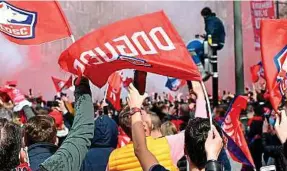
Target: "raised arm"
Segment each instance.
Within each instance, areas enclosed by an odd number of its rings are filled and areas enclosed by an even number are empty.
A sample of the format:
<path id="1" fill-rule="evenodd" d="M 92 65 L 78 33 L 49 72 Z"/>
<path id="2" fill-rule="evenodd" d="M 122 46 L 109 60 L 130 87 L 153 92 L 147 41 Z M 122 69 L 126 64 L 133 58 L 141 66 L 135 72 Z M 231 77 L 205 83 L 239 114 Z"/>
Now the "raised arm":
<path id="1" fill-rule="evenodd" d="M 196 81 L 192 81 L 193 89 L 197 96 L 196 104 L 195 117 L 206 118 L 208 117 L 206 109 L 206 103 L 204 93 L 201 85 L 200 82 Z"/>
<path id="2" fill-rule="evenodd" d="M 142 118 L 141 116 L 140 109 L 144 100 L 148 95 L 146 94 L 142 96 L 141 96 L 136 88 L 131 84 L 130 85 L 128 89 L 129 93 L 127 101 L 129 106 L 131 109 L 131 115 L 132 133 L 132 137 L 134 148 L 134 152 L 140 163 L 143 170 L 144 171 L 148 171 L 153 170 L 153 167 L 161 167 L 159 168 L 155 168 L 157 169 L 161 169 L 166 170 L 161 166 L 159 166 L 158 161 L 153 154 L 149 151 L 147 147 L 144 129 L 142 122 Z"/>
<path id="3" fill-rule="evenodd" d="M 89 82 L 86 78 L 82 78 L 80 85 L 76 86 L 75 93 L 75 109 L 76 115 L 71 129 L 67 137 L 61 146 L 55 154 L 49 158 L 43 163 L 41 165 L 41 170 L 45 170 L 54 171 L 54 170 L 61 171 L 76 171 L 80 170 L 81 165 L 90 145 L 91 145 L 90 139 L 93 138 L 94 130 L 94 112 L 90 89 Z"/>

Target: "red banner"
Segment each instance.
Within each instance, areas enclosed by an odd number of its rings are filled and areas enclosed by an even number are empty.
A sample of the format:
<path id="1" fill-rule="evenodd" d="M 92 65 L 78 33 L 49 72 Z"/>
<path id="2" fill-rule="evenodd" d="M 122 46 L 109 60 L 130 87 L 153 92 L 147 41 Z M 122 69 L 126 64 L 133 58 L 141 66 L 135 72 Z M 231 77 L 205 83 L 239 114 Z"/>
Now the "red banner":
<path id="1" fill-rule="evenodd" d="M 260 25 L 260 21 L 263 19 L 273 19 L 277 16 L 275 16 L 274 2 L 269 0 L 263 1 L 259 1 L 255 0 L 257 1 L 250 1 L 251 12 L 253 28 L 254 32 L 254 38 L 255 48 L 256 50 L 260 50 L 260 30 L 261 26 Z"/>
<path id="2" fill-rule="evenodd" d="M 106 99 L 112 104 L 114 108 L 118 111 L 121 109 L 120 98 L 122 86 L 122 79 L 121 75 L 117 72 L 116 72 L 110 76 L 108 82 L 108 86 L 106 94 Z"/>
<path id="3" fill-rule="evenodd" d="M 65 70 L 74 74 L 83 74 L 90 79 L 92 83 L 101 88 L 106 82 L 109 76 L 114 72 L 123 69 L 135 69 L 141 71 L 145 71 L 187 80 L 201 80 L 200 74 L 197 69 L 188 52 L 183 41 L 163 11 L 153 13 L 140 16 L 129 19 L 123 20 L 101 28 L 90 33 L 78 40 L 62 53 L 59 59 L 59 65 Z"/>
<path id="4" fill-rule="evenodd" d="M 28 45 L 39 44 L 52 41 L 63 38 L 68 37 L 71 35 L 70 29 L 66 19 L 59 5 L 56 1 L 0 1 L 0 32 L 2 32 L 7 39 L 15 43 L 23 45 Z"/>

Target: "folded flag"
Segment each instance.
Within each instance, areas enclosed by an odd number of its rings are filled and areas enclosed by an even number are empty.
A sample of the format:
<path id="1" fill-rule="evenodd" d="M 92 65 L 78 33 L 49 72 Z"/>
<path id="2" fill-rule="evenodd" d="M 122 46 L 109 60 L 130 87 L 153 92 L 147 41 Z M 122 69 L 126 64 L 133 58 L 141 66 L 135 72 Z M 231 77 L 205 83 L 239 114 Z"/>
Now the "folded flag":
<path id="1" fill-rule="evenodd" d="M 0 1 L 0 32 L 9 40 L 17 44 L 24 45 L 33 45 L 48 42 L 67 37 L 71 36 L 71 31 L 64 14 L 59 5 L 57 1 L 12 1 Z"/>
<path id="2" fill-rule="evenodd" d="M 259 62 L 259 63 L 250 67 L 252 82 L 254 83 L 258 82 L 258 81 L 260 77 L 265 78 L 264 76 L 264 72 L 262 64 L 262 62 Z"/>
<path id="3" fill-rule="evenodd" d="M 247 105 L 248 98 L 245 96 L 237 96 L 233 101 L 230 106 L 225 117 L 224 121 L 221 126 L 222 129 L 224 134 L 228 141 L 227 144 L 227 148 L 230 154 L 231 158 L 235 161 L 236 161 L 245 165 L 253 166 L 254 168 L 254 163 L 250 152 L 243 133 L 241 124 L 239 118 L 240 120 L 240 116 L 241 110 L 242 110 L 246 109 Z"/>
<path id="4" fill-rule="evenodd" d="M 186 85 L 186 81 L 185 80 L 173 78 L 167 77 L 167 81 L 165 85 L 165 87 L 166 87 L 172 91 L 176 91 L 182 87 Z"/>

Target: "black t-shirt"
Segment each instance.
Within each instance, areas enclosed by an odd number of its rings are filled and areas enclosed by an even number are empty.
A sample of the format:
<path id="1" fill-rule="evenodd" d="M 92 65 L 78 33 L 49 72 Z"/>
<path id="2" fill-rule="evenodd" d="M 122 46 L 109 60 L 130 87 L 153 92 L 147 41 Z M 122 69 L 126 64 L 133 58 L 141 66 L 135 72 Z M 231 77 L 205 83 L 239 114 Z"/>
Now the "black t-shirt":
<path id="1" fill-rule="evenodd" d="M 149 171 L 170 171 L 166 169 L 162 166 L 158 164 L 153 166 L 152 166 Z"/>

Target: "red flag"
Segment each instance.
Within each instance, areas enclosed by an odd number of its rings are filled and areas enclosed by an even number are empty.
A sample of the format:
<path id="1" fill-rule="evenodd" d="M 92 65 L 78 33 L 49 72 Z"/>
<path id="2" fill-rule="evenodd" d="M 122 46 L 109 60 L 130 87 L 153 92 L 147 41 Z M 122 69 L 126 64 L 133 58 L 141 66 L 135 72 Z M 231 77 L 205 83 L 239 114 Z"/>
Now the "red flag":
<path id="1" fill-rule="evenodd" d="M 0 32 L 2 32 L 8 40 L 18 44 L 25 45 L 39 44 L 52 41 L 70 36 L 71 32 L 65 16 L 62 11 L 59 5 L 56 1 L 0 1 Z"/>
<path id="2" fill-rule="evenodd" d="M 101 87 L 105 84 L 109 76 L 114 72 L 123 69 L 137 69 L 135 70 L 150 72 L 188 80 L 201 80 L 200 74 L 190 56 L 183 41 L 163 11 L 152 13 L 120 21 L 94 31 L 81 38 L 62 53 L 59 59 L 59 65 L 65 70 L 74 74 L 78 74 L 77 70 L 79 70 L 93 82 L 96 86 Z"/>
<path id="3" fill-rule="evenodd" d="M 223 131 L 225 135 L 228 139 L 227 149 L 229 150 L 231 157 L 233 160 L 244 164 L 247 165 L 254 166 L 254 163 L 250 152 L 246 141 L 243 133 L 241 124 L 239 120 L 241 111 L 242 110 L 246 109 L 247 105 L 248 98 L 245 96 L 237 96 L 234 100 L 229 109 L 227 112 L 225 119 L 221 126 Z"/>
<path id="4" fill-rule="evenodd" d="M 126 146 L 131 140 L 122 129 L 121 127 L 118 127 L 118 133 L 119 131 L 118 136 L 118 141 L 117 148 L 120 148 Z"/>
<path id="5" fill-rule="evenodd" d="M 133 78 L 131 78 L 127 77 L 124 81 L 123 79 L 123 87 L 126 88 L 130 85 L 130 83 L 134 82 L 133 81 Z"/>
<path id="6" fill-rule="evenodd" d="M 116 72 L 110 76 L 108 82 L 108 88 L 106 94 L 106 98 L 114 107 L 118 112 L 121 108 L 120 100 L 121 90 L 122 80 L 120 74 L 117 72 Z"/>
<path id="7" fill-rule="evenodd" d="M 171 102 L 174 102 L 174 98 L 169 92 L 168 96 L 168 100 Z"/>
<path id="8" fill-rule="evenodd" d="M 270 94 L 270 101 L 274 109 L 277 110 L 281 102 L 283 96 L 286 90 L 286 80 L 287 62 L 286 58 L 287 54 L 287 20 L 267 20 L 261 20 L 261 47 L 262 59 L 267 86 L 267 88 Z"/>
<path id="9" fill-rule="evenodd" d="M 58 79 L 54 77 L 51 77 L 53 81 L 55 88 L 57 92 L 60 92 L 69 88 L 72 86 L 72 76 L 70 76 L 70 78 L 66 81 Z"/>
<path id="10" fill-rule="evenodd" d="M 260 77 L 265 78 L 264 76 L 264 72 L 262 67 L 262 63 L 260 61 L 259 63 L 250 67 L 250 69 L 252 81 L 254 83 L 258 82 L 258 81 Z"/>

